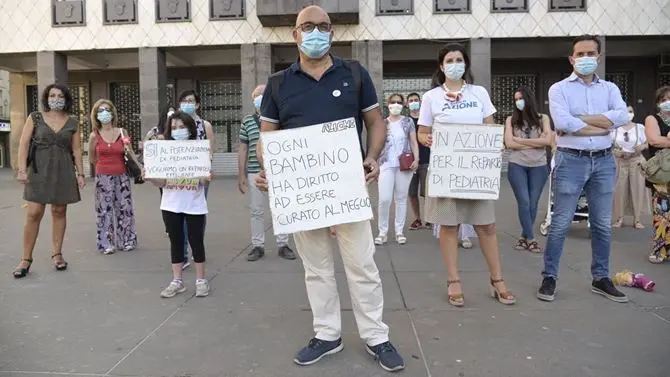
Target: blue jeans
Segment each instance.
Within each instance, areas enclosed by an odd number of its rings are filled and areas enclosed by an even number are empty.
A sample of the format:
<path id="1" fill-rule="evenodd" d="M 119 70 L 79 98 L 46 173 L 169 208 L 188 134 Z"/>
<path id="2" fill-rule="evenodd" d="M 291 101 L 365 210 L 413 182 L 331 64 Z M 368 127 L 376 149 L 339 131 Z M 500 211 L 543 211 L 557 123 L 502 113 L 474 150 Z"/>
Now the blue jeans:
<path id="1" fill-rule="evenodd" d="M 592 236 L 591 240 L 592 254 L 591 272 L 593 279 L 601 279 L 609 276 L 609 263 L 612 229 L 611 225 L 613 197 L 616 175 L 616 166 L 614 158 L 611 153 L 599 157 L 579 156 L 559 150 L 555 154 L 554 179 L 553 183 L 554 195 L 554 210 L 548 236 L 544 257 L 544 276 L 557 278 L 560 260 L 563 251 L 565 238 L 571 224 L 581 192 L 584 190 L 586 195 Z"/>
<path id="2" fill-rule="evenodd" d="M 537 217 L 538 204 L 549 174 L 549 169 L 547 165 L 535 167 L 528 167 L 513 163 L 509 163 L 508 172 L 508 179 L 512 188 L 518 204 L 518 214 L 519 220 L 522 230 L 521 237 L 530 240 L 534 240 L 534 235 L 533 226 Z"/>
<path id="3" fill-rule="evenodd" d="M 186 222 L 185 220 L 183 224 L 184 236 L 184 257 L 186 262 L 188 259 L 188 248 L 189 244 L 188 239 L 188 235 Z M 204 185 L 205 197 L 207 199 L 208 195 L 209 184 Z M 206 219 L 205 217 L 204 226 L 205 228 L 206 226 Z"/>

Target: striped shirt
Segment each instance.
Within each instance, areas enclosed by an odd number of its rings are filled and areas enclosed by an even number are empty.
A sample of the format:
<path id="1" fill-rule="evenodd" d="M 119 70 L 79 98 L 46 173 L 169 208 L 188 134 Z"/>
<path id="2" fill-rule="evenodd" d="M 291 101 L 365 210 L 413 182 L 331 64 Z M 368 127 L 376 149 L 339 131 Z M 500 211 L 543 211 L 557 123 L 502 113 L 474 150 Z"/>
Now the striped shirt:
<path id="1" fill-rule="evenodd" d="M 247 144 L 248 148 L 247 161 L 247 173 L 257 173 L 261 171 L 261 166 L 257 159 L 256 148 L 260 135 L 260 121 L 257 121 L 255 117 L 250 114 L 243 119 L 239 134 L 239 139 L 241 143 Z"/>

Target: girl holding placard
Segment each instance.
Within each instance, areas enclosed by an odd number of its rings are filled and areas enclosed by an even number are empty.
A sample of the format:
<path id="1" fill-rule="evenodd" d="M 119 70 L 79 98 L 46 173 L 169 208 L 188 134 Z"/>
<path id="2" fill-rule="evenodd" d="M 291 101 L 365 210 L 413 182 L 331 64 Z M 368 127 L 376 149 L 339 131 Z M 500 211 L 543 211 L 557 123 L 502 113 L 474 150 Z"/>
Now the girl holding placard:
<path id="1" fill-rule="evenodd" d="M 440 233 L 440 243 L 448 274 L 447 288 L 449 303 L 455 306 L 464 306 L 464 297 L 460 282 L 458 262 L 458 230 L 460 224 L 473 224 L 489 269 L 491 295 L 501 303 L 507 305 L 516 303 L 516 297 L 508 290 L 502 277 L 495 223 L 495 202 L 491 200 L 471 200 L 437 197 L 426 197 L 425 206 L 425 220 L 435 224 L 441 224 Z M 448 44 L 438 52 L 439 69 L 434 75 L 436 87 L 424 94 L 420 110 L 419 125 L 419 142 L 428 147 L 432 146 L 432 127 L 434 123 L 449 124 L 480 124 L 485 123 L 494 124 L 493 115 L 496 111 L 485 88 L 474 85 L 470 71 L 470 59 L 466 48 L 460 44 Z"/>
<path id="2" fill-rule="evenodd" d="M 205 277 L 205 252 L 204 241 L 205 221 L 208 210 L 207 201 L 205 195 L 205 186 L 210 182 L 211 177 L 199 179 L 171 179 L 165 180 L 147 179 L 157 186 L 163 188 L 163 194 L 161 200 L 161 209 L 170 240 L 173 280 L 161 293 L 161 297 L 170 298 L 187 290 L 182 280 L 184 259 L 184 241 L 187 236 L 191 247 L 196 269 L 196 297 L 203 297 L 209 295 L 209 285 Z M 164 140 L 197 140 L 197 127 L 193 118 L 182 111 L 177 111 L 169 117 Z M 185 221 L 187 233 L 183 225 Z"/>

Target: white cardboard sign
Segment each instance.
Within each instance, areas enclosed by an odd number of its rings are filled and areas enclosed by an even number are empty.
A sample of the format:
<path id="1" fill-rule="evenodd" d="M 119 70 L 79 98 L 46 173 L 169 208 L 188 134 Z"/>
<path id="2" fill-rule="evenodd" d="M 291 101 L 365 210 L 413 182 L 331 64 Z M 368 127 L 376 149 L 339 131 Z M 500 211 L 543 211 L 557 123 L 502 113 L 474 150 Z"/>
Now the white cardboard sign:
<path id="1" fill-rule="evenodd" d="M 209 177 L 211 171 L 210 150 L 210 142 L 207 140 L 188 140 L 184 141 L 168 140 L 151 140 L 144 143 L 143 154 L 144 158 L 145 178 L 158 179 L 199 178 Z"/>
<path id="2" fill-rule="evenodd" d="M 372 218 L 371 204 L 366 185 L 359 139 L 354 118 L 349 118 L 332 122 L 293 129 L 282 130 L 262 133 L 263 163 L 268 183 L 269 200 L 275 234 L 286 234 L 323 228 L 331 226 L 368 220 Z"/>
<path id="3" fill-rule="evenodd" d="M 435 123 L 432 128 L 432 143 L 430 161 L 427 180 L 429 197 L 440 197 L 479 200 L 497 200 L 499 196 L 502 160 L 502 151 L 504 147 L 504 127 L 500 125 L 477 125 L 445 124 Z"/>

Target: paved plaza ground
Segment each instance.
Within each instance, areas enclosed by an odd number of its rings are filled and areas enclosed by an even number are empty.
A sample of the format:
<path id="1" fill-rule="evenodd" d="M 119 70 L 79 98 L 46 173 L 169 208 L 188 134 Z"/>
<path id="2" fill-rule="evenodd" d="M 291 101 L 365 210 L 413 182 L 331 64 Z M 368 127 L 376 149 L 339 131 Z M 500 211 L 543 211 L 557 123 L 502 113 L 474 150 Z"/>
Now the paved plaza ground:
<path id="1" fill-rule="evenodd" d="M 66 272 L 55 272 L 50 261 L 51 216 L 45 216 L 35 253 L 35 261 L 29 277 L 17 281 L 10 275 L 21 255 L 23 214 L 21 188 L 6 170 L 0 174 L 0 282 L 0 377 L 77 376 L 366 377 L 387 376 L 366 353 L 357 333 L 341 262 L 336 269 L 342 300 L 345 351 L 310 367 L 296 367 L 291 359 L 313 334 L 301 263 L 278 259 L 269 229 L 266 259 L 251 264 L 244 259 L 250 245 L 247 199 L 238 193 L 234 179 L 215 180 L 210 189 L 210 212 L 205 240 L 212 291 L 208 298 L 193 298 L 194 270 L 185 273 L 189 292 L 171 299 L 160 299 L 159 292 L 171 279 L 168 241 L 160 218 L 158 190 L 149 184 L 133 187 L 140 245 L 136 251 L 105 256 L 95 252 L 95 221 L 91 181 L 83 193 L 82 202 L 69 208 L 64 254 L 70 265 Z M 446 275 L 436 240 L 428 230 L 407 232 L 408 244 L 401 247 L 392 243 L 377 250 L 376 257 L 384 281 L 385 318 L 391 329 L 391 338 L 407 361 L 403 375 L 414 377 L 663 377 L 670 376 L 670 265 L 652 265 L 646 261 L 649 230 L 637 231 L 629 227 L 615 230 L 612 252 L 612 270 L 627 269 L 645 273 L 658 282 L 654 293 L 625 288 L 632 301 L 620 305 L 590 293 L 590 243 L 586 225 L 575 225 L 566 243 L 556 302 L 544 303 L 535 298 L 543 256 L 513 250 L 518 227 L 515 198 L 506 184 L 497 203 L 498 230 L 504 274 L 509 286 L 518 296 L 518 304 L 507 308 L 488 297 L 488 273 L 479 248 L 460 252 L 466 307 L 458 310 L 447 303 L 444 285 Z M 541 216 L 547 205 L 543 198 Z"/>

